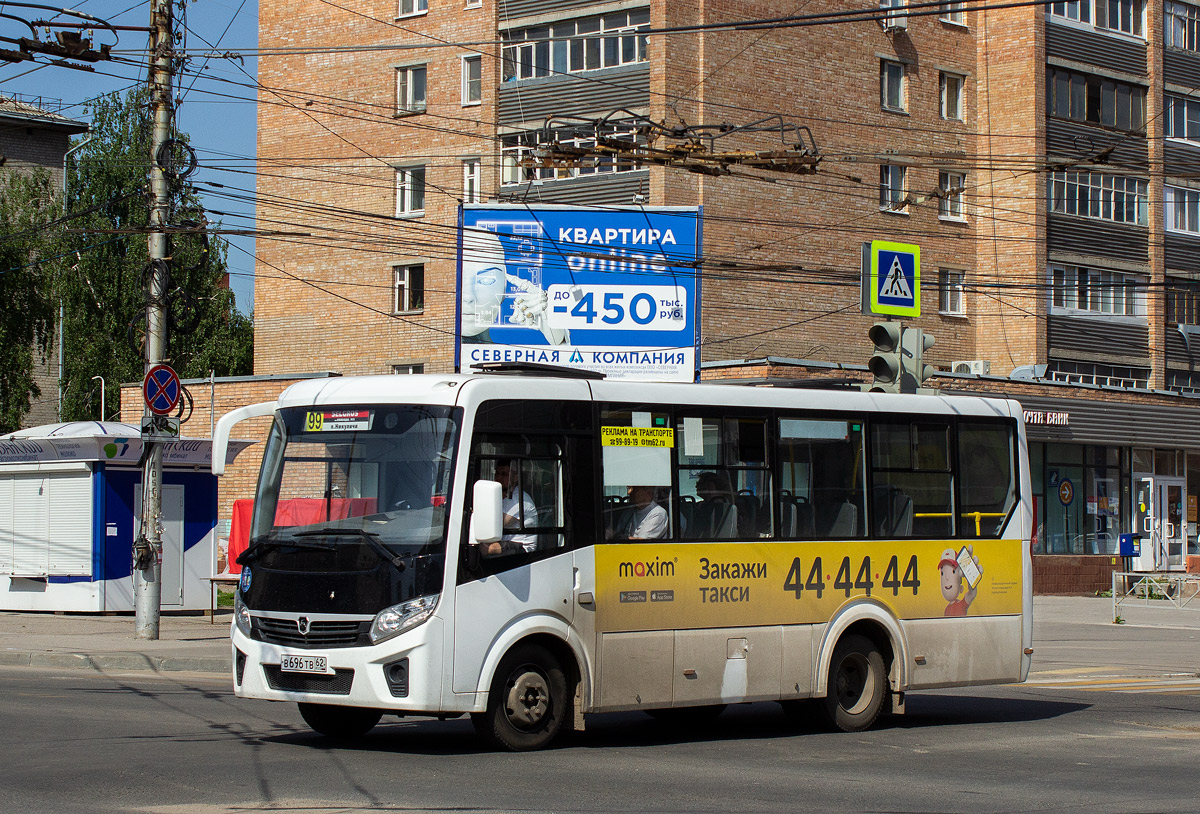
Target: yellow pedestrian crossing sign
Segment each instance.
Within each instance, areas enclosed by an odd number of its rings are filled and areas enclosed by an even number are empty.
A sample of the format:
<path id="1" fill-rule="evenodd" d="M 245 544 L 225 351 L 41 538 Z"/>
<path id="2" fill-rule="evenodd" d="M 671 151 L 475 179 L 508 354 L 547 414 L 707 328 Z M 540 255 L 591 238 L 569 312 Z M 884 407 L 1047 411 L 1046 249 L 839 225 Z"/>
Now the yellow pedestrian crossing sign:
<path id="1" fill-rule="evenodd" d="M 896 243 L 885 241 L 872 241 L 870 245 L 869 310 L 872 314 L 906 317 L 920 317 L 920 247 L 916 245 Z"/>

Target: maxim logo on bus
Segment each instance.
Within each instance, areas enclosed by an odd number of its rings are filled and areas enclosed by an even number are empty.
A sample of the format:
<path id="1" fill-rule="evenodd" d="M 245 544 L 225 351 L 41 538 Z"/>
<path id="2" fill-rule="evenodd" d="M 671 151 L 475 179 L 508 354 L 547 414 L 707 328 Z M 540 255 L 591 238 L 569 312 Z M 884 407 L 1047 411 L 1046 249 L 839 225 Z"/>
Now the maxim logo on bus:
<path id="1" fill-rule="evenodd" d="M 620 562 L 619 567 L 619 577 L 666 577 L 675 575 L 675 561 L 665 561 L 657 558 L 653 561 L 639 562 Z"/>

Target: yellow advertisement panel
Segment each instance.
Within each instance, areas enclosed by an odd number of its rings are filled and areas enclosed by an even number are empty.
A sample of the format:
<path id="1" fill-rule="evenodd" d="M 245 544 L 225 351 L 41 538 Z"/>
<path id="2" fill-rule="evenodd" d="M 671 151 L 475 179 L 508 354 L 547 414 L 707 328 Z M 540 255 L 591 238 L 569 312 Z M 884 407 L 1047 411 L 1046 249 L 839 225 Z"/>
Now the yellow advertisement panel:
<path id="1" fill-rule="evenodd" d="M 668 428 L 634 427 L 618 426 L 602 426 L 601 431 L 601 445 L 607 447 L 635 446 L 640 447 L 663 447 L 672 448 L 674 444 L 674 429 Z"/>
<path id="2" fill-rule="evenodd" d="M 596 546 L 597 629 L 606 632 L 814 623 L 826 622 L 838 607 L 859 596 L 879 600 L 902 619 L 1019 614 L 1022 610 L 1022 545 L 1020 540 L 902 541 L 758 542 L 608 544 Z"/>

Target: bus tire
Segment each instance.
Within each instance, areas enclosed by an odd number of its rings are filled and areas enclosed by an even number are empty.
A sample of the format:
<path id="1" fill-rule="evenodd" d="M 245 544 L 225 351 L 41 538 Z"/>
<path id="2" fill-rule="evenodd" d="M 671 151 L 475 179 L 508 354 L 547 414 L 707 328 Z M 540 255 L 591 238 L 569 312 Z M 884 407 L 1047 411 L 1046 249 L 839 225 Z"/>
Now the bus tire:
<path id="1" fill-rule="evenodd" d="M 820 709 L 826 722 L 833 728 L 847 732 L 855 732 L 867 729 L 874 723 L 883 708 L 887 695 L 886 668 L 882 654 L 871 640 L 861 635 L 851 634 L 841 638 L 834 649 L 829 669 L 827 692 Z"/>
<path id="2" fill-rule="evenodd" d="M 382 717 L 382 710 L 333 705 L 306 703 L 299 703 L 298 707 L 302 718 L 314 731 L 331 738 L 343 740 L 358 738 L 370 731 Z"/>
<path id="3" fill-rule="evenodd" d="M 472 714 L 472 722 L 478 734 L 493 746 L 509 751 L 529 751 L 544 748 L 555 738 L 571 711 L 564 671 L 557 659 L 545 649 L 537 645 L 525 644 L 514 648 L 501 660 L 492 682 L 486 712 Z"/>
<path id="4" fill-rule="evenodd" d="M 722 714 L 726 708 L 726 704 L 714 704 L 701 706 L 662 708 L 645 710 L 646 714 L 661 723 L 677 726 L 697 726 L 712 722 Z"/>

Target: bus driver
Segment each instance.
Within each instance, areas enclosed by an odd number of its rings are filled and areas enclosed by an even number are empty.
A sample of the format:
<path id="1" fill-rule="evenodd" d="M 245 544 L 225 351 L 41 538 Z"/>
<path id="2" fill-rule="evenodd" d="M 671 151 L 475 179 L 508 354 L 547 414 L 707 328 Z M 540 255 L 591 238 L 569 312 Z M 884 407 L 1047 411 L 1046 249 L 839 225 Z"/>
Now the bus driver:
<path id="1" fill-rule="evenodd" d="M 506 552 L 511 553 L 520 549 L 530 553 L 537 548 L 537 535 L 532 533 L 522 533 L 521 529 L 538 526 L 538 511 L 535 503 L 529 495 L 519 487 L 517 473 L 513 471 L 511 460 L 503 459 L 496 462 L 494 480 L 502 486 L 502 504 L 504 536 L 501 541 L 483 545 L 481 553 L 492 556 Z"/>

